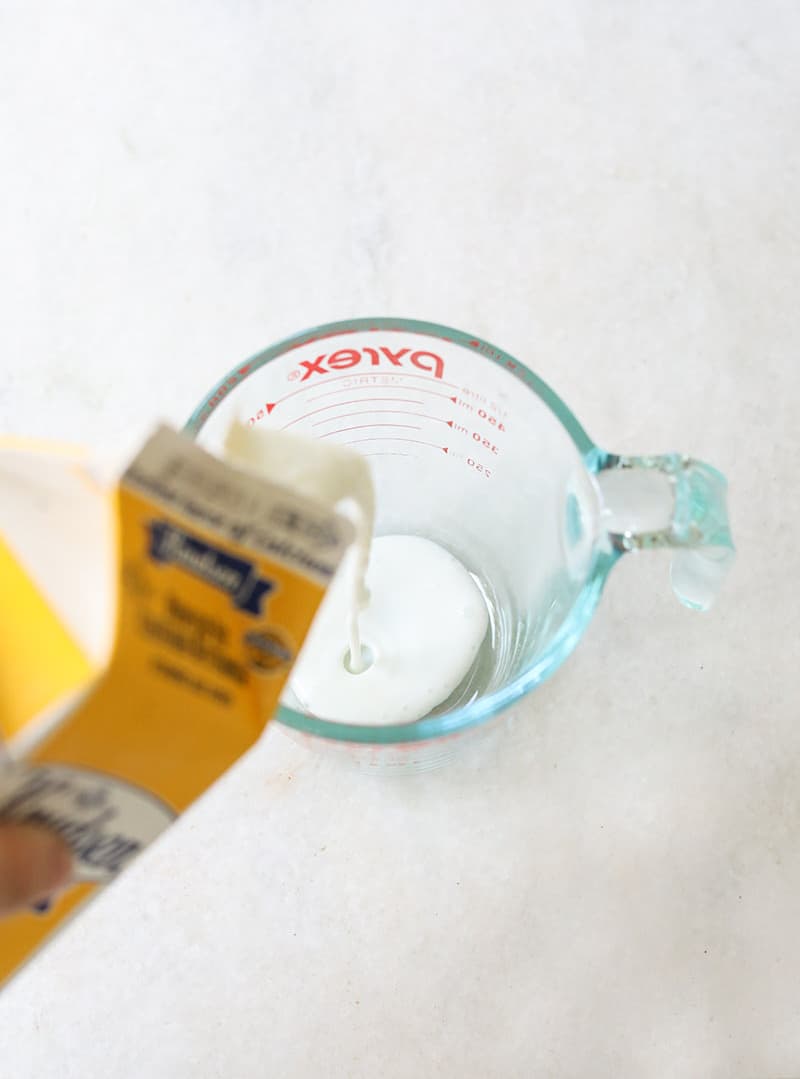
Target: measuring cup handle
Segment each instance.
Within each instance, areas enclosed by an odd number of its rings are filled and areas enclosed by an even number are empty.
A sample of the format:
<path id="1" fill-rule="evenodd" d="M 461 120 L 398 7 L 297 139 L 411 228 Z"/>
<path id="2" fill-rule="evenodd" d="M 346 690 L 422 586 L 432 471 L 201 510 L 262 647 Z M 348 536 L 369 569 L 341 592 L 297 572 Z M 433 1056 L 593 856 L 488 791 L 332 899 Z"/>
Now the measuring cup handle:
<path id="1" fill-rule="evenodd" d="M 709 465 L 678 454 L 651 456 L 624 456 L 608 454 L 599 463 L 597 478 L 603 500 L 602 519 L 613 547 L 621 553 L 643 549 L 672 548 L 671 581 L 674 592 L 685 606 L 704 611 L 710 607 L 735 556 L 726 503 L 727 481 L 721 473 Z"/>

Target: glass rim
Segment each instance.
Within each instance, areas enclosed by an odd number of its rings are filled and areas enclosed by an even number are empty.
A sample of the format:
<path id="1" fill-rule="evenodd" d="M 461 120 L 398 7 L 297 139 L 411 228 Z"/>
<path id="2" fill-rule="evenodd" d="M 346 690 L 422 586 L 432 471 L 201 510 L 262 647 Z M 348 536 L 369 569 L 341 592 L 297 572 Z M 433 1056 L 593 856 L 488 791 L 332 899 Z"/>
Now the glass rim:
<path id="1" fill-rule="evenodd" d="M 379 726 L 318 719 L 281 704 L 274 717 L 282 724 L 301 733 L 339 742 L 363 744 L 395 744 L 426 741 L 460 732 L 483 723 L 505 711 L 551 675 L 572 651 L 595 610 L 608 574 L 620 554 L 612 550 L 597 550 L 585 582 L 561 628 L 548 647 L 534 664 L 505 685 L 485 696 L 452 711 L 407 723 Z M 590 438 L 572 412 L 546 382 L 514 357 L 479 337 L 441 324 L 413 319 L 382 317 L 364 317 L 336 321 L 315 326 L 276 342 L 231 369 L 202 400 L 184 425 L 183 431 L 194 439 L 218 406 L 233 390 L 263 366 L 298 347 L 340 334 L 362 332 L 410 332 L 435 337 L 475 352 L 504 369 L 538 396 L 556 417 L 574 443 L 588 472 L 593 475 L 600 470 L 608 456 Z"/>

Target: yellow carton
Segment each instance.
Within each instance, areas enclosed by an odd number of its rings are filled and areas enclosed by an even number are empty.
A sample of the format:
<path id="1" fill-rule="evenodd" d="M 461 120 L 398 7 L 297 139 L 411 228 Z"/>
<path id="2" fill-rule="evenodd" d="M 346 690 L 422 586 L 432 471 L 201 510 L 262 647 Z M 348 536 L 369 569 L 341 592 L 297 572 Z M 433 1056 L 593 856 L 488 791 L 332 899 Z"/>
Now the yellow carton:
<path id="1" fill-rule="evenodd" d="M 218 461 L 181 436 L 163 427 L 153 436 L 124 475 L 117 493 L 118 551 L 118 600 L 115 644 L 109 665 L 80 704 L 65 715 L 38 717 L 19 729 L 2 731 L 22 760 L 0 768 L 0 819 L 43 823 L 59 831 L 72 846 L 75 859 L 74 882 L 46 909 L 25 911 L 0 922 L 0 982 L 10 974 L 81 904 L 122 871 L 178 815 L 255 742 L 275 708 L 292 663 L 353 533 L 349 522 L 328 509 Z M 50 661 L 45 639 L 39 661 L 46 666 Z"/>
<path id="2" fill-rule="evenodd" d="M 18 734 L 32 717 L 60 697 L 83 686 L 91 676 L 91 665 L 80 648 L 25 569 L 15 557 L 9 545 L 0 537 L 0 586 L 5 614 L 0 620 L 0 730 L 6 739 Z"/>

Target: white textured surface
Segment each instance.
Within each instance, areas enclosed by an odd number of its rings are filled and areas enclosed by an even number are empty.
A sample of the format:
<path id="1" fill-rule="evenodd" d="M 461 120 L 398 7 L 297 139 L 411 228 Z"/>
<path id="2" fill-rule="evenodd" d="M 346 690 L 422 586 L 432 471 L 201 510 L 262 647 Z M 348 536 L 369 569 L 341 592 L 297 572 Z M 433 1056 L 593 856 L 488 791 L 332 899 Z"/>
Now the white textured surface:
<path id="1" fill-rule="evenodd" d="M 800 355 L 800 14 L 789 0 L 686 3 L 388 2 L 9 2 L 0 7 L 0 349 L 0 425 L 9 430 L 79 439 L 119 453 L 160 415 L 180 421 L 221 371 L 272 340 L 311 323 L 364 312 L 429 317 L 481 333 L 529 362 L 560 391 L 598 440 L 618 451 L 689 450 L 729 472 L 739 563 L 715 613 L 702 618 L 677 606 L 658 557 L 624 561 L 576 657 L 532 700 L 508 737 L 436 775 L 383 783 L 309 756 L 277 731 L 6 991 L 0 1001 L 0 1059 L 14 1079 L 329 1077 L 785 1077 L 800 1074 L 800 727 L 797 704 L 798 359 Z"/>

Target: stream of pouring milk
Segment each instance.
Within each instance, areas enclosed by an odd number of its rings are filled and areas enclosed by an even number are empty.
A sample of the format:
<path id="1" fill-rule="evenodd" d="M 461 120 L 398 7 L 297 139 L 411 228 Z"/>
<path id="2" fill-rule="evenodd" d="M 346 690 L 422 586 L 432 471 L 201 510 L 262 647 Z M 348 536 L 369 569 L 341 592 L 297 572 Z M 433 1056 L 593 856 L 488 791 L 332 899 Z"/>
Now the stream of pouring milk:
<path id="1" fill-rule="evenodd" d="M 236 422 L 228 430 L 224 451 L 230 461 L 345 513 L 355 524 L 355 539 L 325 597 L 292 673 L 290 687 L 305 711 L 319 718 L 378 725 L 415 721 L 447 699 L 465 677 L 476 658 L 488 626 L 488 613 L 482 593 L 465 567 L 443 547 L 422 537 L 405 535 L 373 536 L 375 509 L 374 490 L 367 460 L 343 446 L 278 431 L 257 429 Z"/>

